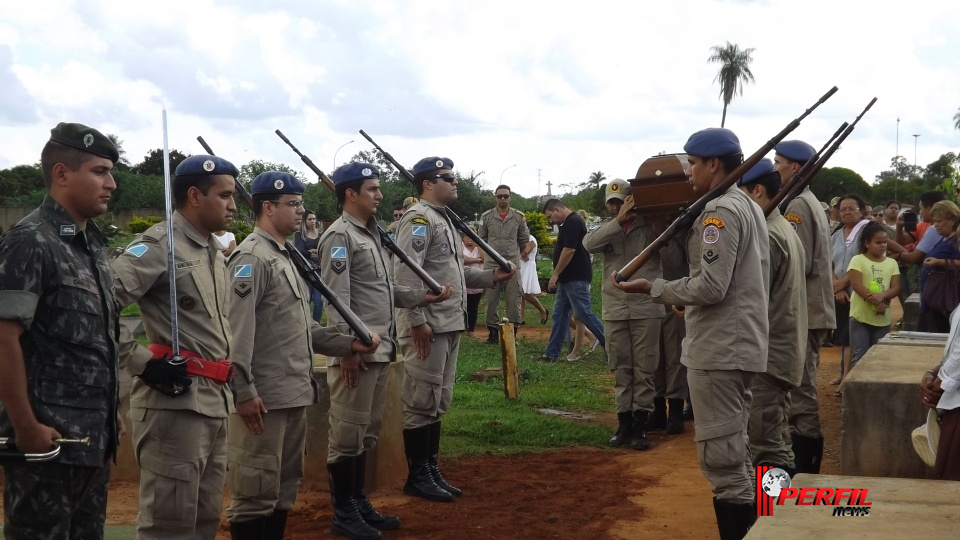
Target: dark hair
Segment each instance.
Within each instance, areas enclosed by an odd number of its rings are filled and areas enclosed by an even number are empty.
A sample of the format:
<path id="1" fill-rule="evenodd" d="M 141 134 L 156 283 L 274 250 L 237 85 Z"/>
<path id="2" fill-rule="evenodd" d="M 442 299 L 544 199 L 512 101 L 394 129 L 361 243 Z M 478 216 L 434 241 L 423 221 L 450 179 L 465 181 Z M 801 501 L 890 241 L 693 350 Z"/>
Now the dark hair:
<path id="1" fill-rule="evenodd" d="M 271 195 L 262 193 L 252 195 L 253 209 L 254 215 L 257 219 L 261 216 L 262 212 L 262 203 L 265 202 L 272 201 Z"/>
<path id="2" fill-rule="evenodd" d="M 175 202 L 175 206 L 179 209 L 185 205 L 188 191 L 192 187 L 196 187 L 203 195 L 207 195 L 214 182 L 215 175 L 187 175 L 185 176 L 175 176 L 172 181 L 172 195 Z M 256 208 L 256 196 L 254 196 L 255 206 Z"/>
<path id="3" fill-rule="evenodd" d="M 752 182 L 748 184 L 742 184 L 742 187 L 745 187 L 751 191 L 755 185 L 761 185 L 764 189 L 768 198 L 772 198 L 777 195 L 781 188 L 781 180 L 778 172 L 774 171 L 775 172 L 768 173 L 757 178 Z"/>
<path id="4" fill-rule="evenodd" d="M 557 198 L 551 198 L 546 201 L 543 206 L 541 212 L 544 213 L 551 211 L 558 208 L 566 208 L 565 204 L 561 200 Z"/>
<path id="5" fill-rule="evenodd" d="M 738 167 L 743 161 L 743 153 L 738 153 L 725 156 L 716 156 L 720 162 L 724 170 L 724 172 L 729 173 Z"/>
<path id="6" fill-rule="evenodd" d="M 860 240 L 859 253 L 863 254 L 867 252 L 867 244 L 879 233 L 886 233 L 886 230 L 879 222 L 872 221 L 867 223 L 860 232 Z"/>
<path id="7" fill-rule="evenodd" d="M 841 196 L 837 205 L 838 211 L 840 205 L 844 199 L 852 199 L 856 201 L 862 216 L 867 204 L 863 198 L 859 195 L 852 193 Z"/>
<path id="8" fill-rule="evenodd" d="M 304 206 L 304 211 L 302 215 L 302 220 L 305 221 L 311 215 L 317 216 L 316 212 L 313 211 L 305 207 Z"/>
<path id="9" fill-rule="evenodd" d="M 494 193 L 502 189 L 504 189 L 508 190 L 508 192 L 512 193 L 512 191 L 510 187 L 504 184 L 501 184 L 495 188 Z"/>
<path id="10" fill-rule="evenodd" d="M 895 204 L 896 204 L 899 211 L 901 209 L 901 205 L 898 201 L 894 200 L 888 201 L 884 208 L 889 208 L 890 205 Z"/>
<path id="11" fill-rule="evenodd" d="M 930 191 L 923 193 L 920 197 L 920 203 L 924 205 L 925 207 L 930 208 L 936 203 L 943 200 L 946 200 L 946 196 L 942 192 L 938 191 Z"/>
<path id="12" fill-rule="evenodd" d="M 364 182 L 364 179 L 359 179 L 340 184 L 335 187 L 335 194 L 338 204 L 342 207 L 345 200 L 345 193 L 348 188 L 358 193 L 360 192 L 362 183 Z"/>
<path id="13" fill-rule="evenodd" d="M 41 169 L 46 188 L 49 189 L 52 184 L 52 169 L 57 163 L 61 163 L 67 167 L 70 171 L 76 171 L 89 159 L 95 158 L 96 156 L 87 152 L 53 141 L 48 141 L 41 152 Z"/>
<path id="14" fill-rule="evenodd" d="M 419 199 L 422 195 L 423 191 L 423 182 L 432 180 L 429 178 L 419 178 L 415 177 L 413 182 L 416 193 Z M 433 180 L 436 181 L 435 177 Z"/>

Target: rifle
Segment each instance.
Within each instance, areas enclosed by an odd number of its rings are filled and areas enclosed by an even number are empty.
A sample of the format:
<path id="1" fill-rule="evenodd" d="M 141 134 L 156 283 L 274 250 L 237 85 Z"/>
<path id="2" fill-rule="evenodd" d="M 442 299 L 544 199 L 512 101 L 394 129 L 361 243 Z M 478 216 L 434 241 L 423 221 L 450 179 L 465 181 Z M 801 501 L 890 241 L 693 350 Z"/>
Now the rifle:
<path id="1" fill-rule="evenodd" d="M 836 92 L 838 88 L 834 86 L 800 116 L 789 123 L 781 132 L 776 135 L 740 165 L 727 175 L 725 179 L 706 193 L 682 212 L 661 234 L 638 255 L 620 270 L 615 277 L 618 282 L 626 281 L 649 260 L 652 255 L 667 245 L 670 239 L 680 230 L 689 226 L 702 212 L 707 203 L 719 197 L 732 186 L 751 168 L 791 132 L 799 126 L 801 121 Z"/>
<path id="2" fill-rule="evenodd" d="M 382 244 L 392 252 L 404 264 L 421 279 L 434 294 L 441 295 L 442 289 L 438 282 L 429 275 L 426 271 L 410 258 L 408 254 L 399 248 L 387 232 L 378 224 L 377 227 Z M 331 179 L 306 156 L 302 153 L 292 143 L 278 128 L 275 132 L 301 159 L 318 177 L 324 185 L 330 189 L 335 195 L 336 192 L 335 187 Z"/>
<path id="3" fill-rule="evenodd" d="M 451 208 L 445 206 L 446 214 L 452 223 L 462 234 L 467 236 L 483 251 L 496 262 L 499 267 L 505 272 L 511 272 L 510 264 L 486 242 L 479 237 Z M 371 143 L 409 182 L 414 183 L 413 175 L 394 158 L 374 141 L 362 128 L 359 133 Z"/>
<path id="4" fill-rule="evenodd" d="M 781 212 L 785 213 L 788 205 L 805 187 L 811 183 L 813 178 L 823 167 L 840 145 L 852 132 L 859 121 L 873 105 L 878 100 L 875 96 L 865 108 L 837 139 L 826 153 L 816 161 L 807 175 L 797 183 L 797 187 L 790 197 L 785 198 L 780 205 Z"/>
<path id="5" fill-rule="evenodd" d="M 768 203 L 764 208 L 764 213 L 766 217 L 789 195 L 790 201 L 797 196 L 807 184 L 804 184 L 800 189 L 796 189 L 800 182 L 816 163 L 820 156 L 848 125 L 845 121 L 818 152 L 813 154 L 791 177 L 781 188 L 778 192 Z M 788 202 L 782 205 L 781 211 L 784 212 Z"/>
<path id="6" fill-rule="evenodd" d="M 369 329 L 357 316 L 321 279 L 320 269 L 316 264 L 309 260 L 297 249 L 288 242 L 285 242 L 285 248 L 290 255 L 292 261 L 303 278 L 319 291 L 322 295 L 340 315 L 364 345 L 372 345 L 372 340 Z M 253 211 L 254 207 L 252 196 L 248 190 L 240 183 L 239 179 L 235 178 L 235 186 L 237 193 Z M 210 155 L 216 155 L 200 135 L 197 139 L 206 152 Z"/>

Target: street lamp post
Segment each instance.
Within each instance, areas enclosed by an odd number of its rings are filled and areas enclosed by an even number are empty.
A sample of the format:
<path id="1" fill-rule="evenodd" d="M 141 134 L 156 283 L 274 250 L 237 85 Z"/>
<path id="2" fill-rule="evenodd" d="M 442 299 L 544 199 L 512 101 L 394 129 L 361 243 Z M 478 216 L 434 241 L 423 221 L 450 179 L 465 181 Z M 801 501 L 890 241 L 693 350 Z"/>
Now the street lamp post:
<path id="1" fill-rule="evenodd" d="M 917 164 L 917 140 L 920 135 L 921 134 L 915 134 L 911 135 L 915 138 L 915 149 L 914 164 L 914 168 L 916 168 Z"/>
<path id="2" fill-rule="evenodd" d="M 354 140 L 350 140 L 339 147 L 335 152 L 333 162 L 333 169 L 335 170 L 337 166 L 337 164 L 336 166 L 337 161 L 336 157 L 339 151 L 344 147 L 354 142 Z"/>
<path id="3" fill-rule="evenodd" d="M 516 164 L 514 164 L 507 167 L 501 172 L 500 179 L 500 184 L 504 183 L 502 179 L 505 172 L 505 171 L 511 168 L 516 166 Z"/>

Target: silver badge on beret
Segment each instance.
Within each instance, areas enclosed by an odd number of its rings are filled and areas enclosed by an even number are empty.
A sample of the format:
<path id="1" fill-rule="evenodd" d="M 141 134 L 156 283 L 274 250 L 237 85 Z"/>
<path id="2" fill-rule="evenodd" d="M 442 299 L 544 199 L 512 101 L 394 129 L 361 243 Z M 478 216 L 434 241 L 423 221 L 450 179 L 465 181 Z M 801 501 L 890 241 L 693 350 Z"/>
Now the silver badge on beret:
<path id="1" fill-rule="evenodd" d="M 206 160 L 202 165 L 202 167 L 205 171 L 210 172 L 214 171 L 215 167 L 215 163 L 211 160 Z"/>
<path id="2" fill-rule="evenodd" d="M 279 190 L 284 188 L 284 182 L 281 180 L 279 179 L 275 181 L 274 185 L 275 189 Z"/>
<path id="3" fill-rule="evenodd" d="M 83 138 L 83 143 L 85 147 L 87 147 L 91 146 L 94 142 L 94 137 L 92 134 L 88 133 Z"/>
<path id="4" fill-rule="evenodd" d="M 441 160 L 437 160 L 436 162 L 436 166 L 442 168 L 444 165 L 443 161 Z"/>
<path id="5" fill-rule="evenodd" d="M 361 174 L 364 176 L 368 176 L 372 175 L 372 170 L 369 168 L 364 168 L 363 170 L 362 168 Z"/>

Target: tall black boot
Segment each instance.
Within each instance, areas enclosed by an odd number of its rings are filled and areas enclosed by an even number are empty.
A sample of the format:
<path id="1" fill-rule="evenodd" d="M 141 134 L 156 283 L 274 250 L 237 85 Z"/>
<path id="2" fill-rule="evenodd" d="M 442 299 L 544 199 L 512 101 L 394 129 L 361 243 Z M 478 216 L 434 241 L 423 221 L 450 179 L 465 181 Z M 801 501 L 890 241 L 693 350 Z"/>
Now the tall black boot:
<path id="1" fill-rule="evenodd" d="M 667 416 L 666 399 L 663 397 L 655 397 L 653 402 L 654 406 L 654 410 L 649 416 L 647 423 L 645 427 L 646 431 L 656 431 L 661 430 L 667 427 Z"/>
<path id="2" fill-rule="evenodd" d="M 353 495 L 354 458 L 345 458 L 336 462 L 327 464 L 334 510 L 333 522 L 331 526 L 331 532 L 335 535 L 345 536 L 352 540 L 377 540 L 382 538 L 381 532 L 366 523 L 361 515 L 357 502 Z"/>
<path id="3" fill-rule="evenodd" d="M 263 540 L 283 540 L 288 512 L 287 510 L 275 510 L 271 515 L 267 517 L 267 521 L 265 527 L 265 532 L 263 536 Z"/>
<path id="4" fill-rule="evenodd" d="M 666 427 L 666 434 L 679 434 L 684 432 L 683 405 L 683 399 L 676 399 L 672 398 L 668 400 L 669 412 Z"/>
<path id="5" fill-rule="evenodd" d="M 265 534 L 268 517 L 260 517 L 249 520 L 233 522 L 232 520 L 229 524 L 231 536 L 232 540 L 262 540 L 268 537 Z"/>
<path id="6" fill-rule="evenodd" d="M 615 434 L 609 439 L 608 443 L 610 447 L 620 447 L 628 443 L 633 433 L 633 414 L 630 412 L 617 413 L 618 423 L 618 428 Z"/>
<path id="7" fill-rule="evenodd" d="M 462 496 L 462 490 L 451 485 L 447 482 L 439 468 L 438 459 L 441 431 L 441 422 L 439 421 L 430 425 L 431 431 L 430 451 L 428 457 L 430 465 L 430 471 L 436 485 L 442 489 L 457 497 Z"/>
<path id="8" fill-rule="evenodd" d="M 757 517 L 755 503 L 743 504 L 719 500 L 715 497 L 713 500 L 717 522 L 721 540 L 741 540 L 746 536 L 751 527 L 755 522 Z"/>
<path id="9" fill-rule="evenodd" d="M 401 523 L 399 518 L 395 516 L 380 514 L 372 505 L 365 495 L 365 486 L 366 452 L 355 457 L 355 470 L 353 495 L 357 502 L 361 515 L 366 523 L 379 530 L 393 530 L 399 528 Z"/>
<path id="10" fill-rule="evenodd" d="M 792 447 L 795 457 L 796 473 L 802 473 L 819 474 L 822 460 L 824 440 L 823 437 L 815 438 L 803 436 L 794 433 L 792 436 Z"/>
<path id="11" fill-rule="evenodd" d="M 408 477 L 403 489 L 404 493 L 437 502 L 453 502 L 453 494 L 437 486 L 430 469 L 429 457 L 430 433 L 431 425 L 411 429 L 407 429 L 403 431 L 404 444 L 408 467 Z"/>
<path id="12" fill-rule="evenodd" d="M 649 414 L 647 411 L 634 411 L 633 416 L 633 431 L 630 440 L 630 448 L 637 450 L 647 450 L 649 446 L 646 435 L 645 427 L 647 423 Z"/>
<path id="13" fill-rule="evenodd" d="M 488 339 L 484 342 L 487 344 L 499 344 L 500 340 L 499 339 L 499 328 L 492 326 L 488 326 L 489 332 Z"/>

